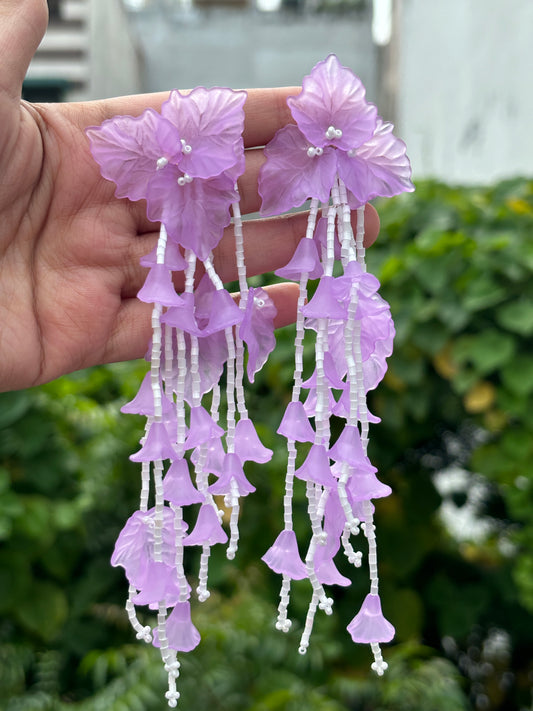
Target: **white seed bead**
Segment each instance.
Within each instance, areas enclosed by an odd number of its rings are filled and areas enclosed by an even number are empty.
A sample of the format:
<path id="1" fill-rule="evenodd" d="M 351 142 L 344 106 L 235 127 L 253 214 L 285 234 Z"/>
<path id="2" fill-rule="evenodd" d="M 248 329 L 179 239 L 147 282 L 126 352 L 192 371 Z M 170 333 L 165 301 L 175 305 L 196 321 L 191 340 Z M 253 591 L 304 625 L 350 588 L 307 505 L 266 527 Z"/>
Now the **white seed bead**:
<path id="1" fill-rule="evenodd" d="M 160 157 L 157 161 L 156 165 L 156 169 L 158 170 L 163 169 L 167 165 L 169 161 L 166 157 Z"/>

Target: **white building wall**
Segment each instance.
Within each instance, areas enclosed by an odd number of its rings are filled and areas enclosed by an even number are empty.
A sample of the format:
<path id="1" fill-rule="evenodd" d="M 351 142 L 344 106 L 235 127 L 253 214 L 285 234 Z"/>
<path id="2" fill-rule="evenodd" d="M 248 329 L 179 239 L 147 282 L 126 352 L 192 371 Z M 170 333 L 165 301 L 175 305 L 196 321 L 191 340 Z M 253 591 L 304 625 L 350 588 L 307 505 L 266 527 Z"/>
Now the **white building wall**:
<path id="1" fill-rule="evenodd" d="M 533 113 L 533 0 L 399 0 L 399 43 L 396 96 L 396 115 L 398 131 L 407 143 L 415 177 L 430 176 L 458 183 L 484 183 L 515 175 L 533 175 L 533 133 L 530 126 Z"/>

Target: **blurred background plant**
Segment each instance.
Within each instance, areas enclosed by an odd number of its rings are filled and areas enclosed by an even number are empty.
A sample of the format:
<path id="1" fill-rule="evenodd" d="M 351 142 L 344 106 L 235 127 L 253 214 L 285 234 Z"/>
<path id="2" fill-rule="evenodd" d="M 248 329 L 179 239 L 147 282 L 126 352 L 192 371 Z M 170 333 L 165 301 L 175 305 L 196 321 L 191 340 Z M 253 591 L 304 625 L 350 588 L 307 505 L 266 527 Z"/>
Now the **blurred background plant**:
<path id="1" fill-rule="evenodd" d="M 249 405 L 264 443 L 276 450 L 271 463 L 246 470 L 259 491 L 246 500 L 241 521 L 241 550 L 231 564 L 220 550 L 213 560 L 210 601 L 193 609 L 203 639 L 199 648 L 182 658 L 181 707 L 252 711 L 420 711 L 515 711 L 532 710 L 533 664 L 533 357 L 533 182 L 518 178 L 486 188 L 455 188 L 432 182 L 418 182 L 416 194 L 378 203 L 383 230 L 368 255 L 369 268 L 381 278 L 383 296 L 390 302 L 398 333 L 387 377 L 370 399 L 371 410 L 383 420 L 371 430 L 371 458 L 395 493 L 376 503 L 383 605 L 397 629 L 396 641 L 385 650 L 390 669 L 382 680 L 370 673 L 368 649 L 353 645 L 345 629 L 368 589 L 365 571 L 357 575 L 351 587 L 337 591 L 333 617 L 319 617 L 308 656 L 298 656 L 299 621 L 303 622 L 309 591 L 305 582 L 294 584 L 293 629 L 286 637 L 274 629 L 279 581 L 259 560 L 281 528 L 285 441 L 275 434 L 283 403 L 289 400 L 293 365 L 293 330 L 279 331 L 277 349 L 249 392 Z M 0 395 L 0 707 L 6 711 L 147 711 L 164 709 L 164 682 L 158 652 L 134 641 L 123 606 L 126 590 L 122 572 L 109 566 L 114 539 L 138 502 L 139 471 L 128 459 L 142 433 L 142 418 L 121 415 L 118 407 L 133 396 L 147 366 L 141 362 L 90 369 L 29 391 Z M 302 493 L 298 535 L 305 539 L 306 528 Z"/>

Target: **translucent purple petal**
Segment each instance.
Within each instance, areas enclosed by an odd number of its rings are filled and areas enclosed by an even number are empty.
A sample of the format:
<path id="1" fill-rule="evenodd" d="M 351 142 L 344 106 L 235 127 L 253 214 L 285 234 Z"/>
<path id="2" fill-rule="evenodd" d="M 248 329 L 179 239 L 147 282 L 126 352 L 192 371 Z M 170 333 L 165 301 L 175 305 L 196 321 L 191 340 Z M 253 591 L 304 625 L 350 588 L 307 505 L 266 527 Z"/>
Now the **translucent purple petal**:
<path id="1" fill-rule="evenodd" d="M 191 449 L 205 443 L 214 438 L 219 438 L 224 434 L 224 430 L 217 424 L 203 406 L 199 405 L 191 408 L 190 417 L 190 425 L 189 434 L 185 443 L 185 449 Z"/>
<path id="2" fill-rule="evenodd" d="M 208 487 L 209 493 L 216 495 L 228 495 L 233 493 L 233 486 L 232 481 L 236 484 L 239 496 L 243 497 L 256 491 L 255 487 L 249 482 L 244 473 L 242 464 L 237 454 L 233 453 L 227 453 L 224 460 L 222 473 L 218 480 Z"/>
<path id="3" fill-rule="evenodd" d="M 143 379 L 136 395 L 132 400 L 121 407 L 121 412 L 127 414 L 137 414 L 147 416 L 155 416 L 154 394 L 153 391 L 150 370 Z M 162 405 L 162 413 L 164 417 L 169 415 L 173 412 L 172 403 L 164 395 L 161 399 Z"/>
<path id="4" fill-rule="evenodd" d="M 139 591 L 137 595 L 132 598 L 132 602 L 136 605 L 148 605 L 164 601 L 168 588 L 172 588 L 172 579 L 175 575 L 174 567 L 163 562 L 157 562 L 151 559 L 146 566 L 143 576 L 138 585 Z"/>
<path id="5" fill-rule="evenodd" d="M 170 241 L 166 244 L 164 265 L 173 271 L 183 271 L 187 267 L 187 263 L 180 251 L 178 245 Z M 157 263 L 157 244 L 149 253 L 140 258 L 140 263 L 142 267 L 154 267 Z"/>
<path id="6" fill-rule="evenodd" d="M 301 559 L 295 534 L 293 530 L 283 530 L 278 536 L 275 542 L 262 558 L 268 567 L 276 573 L 285 575 L 298 581 L 307 577 L 307 571 L 305 566 Z"/>
<path id="7" fill-rule="evenodd" d="M 166 634 L 169 648 L 173 649 L 179 652 L 188 652 L 193 650 L 200 642 L 201 638 L 199 633 L 192 621 L 191 615 L 190 602 L 178 602 L 166 620 Z M 154 631 L 153 646 L 160 648 L 159 634 L 157 628 Z"/>
<path id="8" fill-rule="evenodd" d="M 195 466 L 199 466 L 201 452 L 205 449 L 203 469 L 206 473 L 211 473 L 217 475 L 221 475 L 222 471 L 225 454 L 221 439 L 215 438 L 194 449 L 191 454 L 191 461 Z"/>
<path id="9" fill-rule="evenodd" d="M 88 128 L 86 132 L 90 142 L 91 153 L 100 166 L 102 175 L 116 184 L 116 196 L 139 200 L 147 197 L 149 181 L 157 174 L 159 157 L 174 161 L 181 151 L 181 145 L 177 137 L 177 143 L 170 148 L 168 155 L 158 141 L 157 129 L 159 125 L 168 123 L 153 109 L 148 109 L 138 117 L 118 116 L 103 122 L 99 127 Z"/>
<path id="10" fill-rule="evenodd" d="M 250 419 L 240 419 L 237 423 L 234 436 L 234 449 L 241 462 L 250 461 L 254 461 L 258 463 L 267 463 L 272 457 L 273 451 L 264 446 L 260 440 L 253 423 Z"/>
<path id="11" fill-rule="evenodd" d="M 173 446 L 164 423 L 164 422 L 153 421 L 144 442 L 139 451 L 129 456 L 130 460 L 136 462 L 146 462 L 176 458 L 176 451 Z"/>
<path id="12" fill-rule="evenodd" d="M 327 59 L 317 63 L 309 75 L 303 78 L 301 93 L 295 97 L 290 97 L 287 102 L 298 127 L 312 145 L 322 147 L 330 145 L 346 151 L 357 147 L 373 135 L 377 118 L 377 108 L 365 100 L 365 89 L 360 79 L 340 63 L 335 55 L 330 55 Z M 340 130 L 342 135 L 328 136 L 330 127 Z"/>
<path id="13" fill-rule="evenodd" d="M 320 279 L 316 292 L 311 299 L 302 309 L 304 316 L 312 318 L 318 318 L 327 317 L 333 319 L 347 319 L 347 304 L 340 301 L 338 294 L 338 287 L 336 278 L 329 276 L 325 276 Z"/>
<path id="14" fill-rule="evenodd" d="M 330 449 L 329 456 L 337 462 L 345 462 L 353 466 L 362 465 L 367 460 L 362 445 L 359 430 L 356 426 L 346 425 L 342 431 L 334 446 Z"/>
<path id="15" fill-rule="evenodd" d="M 254 383 L 255 375 L 263 366 L 275 346 L 276 341 L 274 333 L 274 320 L 277 310 L 272 300 L 266 291 L 260 288 L 250 288 L 244 316 L 239 331 L 240 338 L 246 343 L 248 351 L 247 373 L 249 381 Z"/>
<path id="16" fill-rule="evenodd" d="M 389 642 L 393 639 L 395 632 L 394 628 L 385 618 L 382 612 L 380 599 L 378 595 L 368 594 L 365 599 L 359 612 L 350 623 L 347 628 L 354 642 L 359 643 L 385 643 Z"/>
<path id="17" fill-rule="evenodd" d="M 412 192 L 414 187 L 411 181 L 411 166 L 406 154 L 406 147 L 403 141 L 395 137 L 392 133 L 393 126 L 389 123 L 383 123 L 380 118 L 374 136 L 357 149 L 353 158 L 346 153 L 338 155 L 338 171 L 348 190 L 351 194 L 350 204 L 351 208 L 359 206 L 378 196 L 389 197 L 405 192 Z"/>
<path id="18" fill-rule="evenodd" d="M 315 556 L 313 561 L 317 577 L 320 583 L 327 585 L 337 585 L 345 587 L 351 585 L 351 580 L 339 572 L 332 558 L 324 548 L 319 545 L 316 550 Z"/>
<path id="19" fill-rule="evenodd" d="M 303 404 L 299 401 L 294 402 L 290 402 L 287 407 L 277 432 L 290 440 L 304 442 L 314 442 L 315 434 L 310 424 L 304 409 Z"/>
<path id="20" fill-rule="evenodd" d="M 202 336 L 208 336 L 236 325 L 242 321 L 244 316 L 243 312 L 237 305 L 229 293 L 225 289 L 215 290 L 212 296 L 210 314 L 208 322 L 202 330 Z"/>
<path id="21" fill-rule="evenodd" d="M 304 462 L 295 472 L 295 476 L 300 479 L 306 481 L 311 481 L 317 484 L 327 487 L 332 488 L 336 486 L 336 482 L 331 473 L 329 457 L 324 446 L 315 444 L 312 445 Z"/>
<path id="22" fill-rule="evenodd" d="M 176 292 L 171 277 L 171 273 L 168 267 L 162 264 L 155 264 L 150 270 L 143 285 L 137 294 L 138 299 L 146 303 L 158 303 L 165 306 L 179 306 L 183 304 L 181 297 Z"/>
<path id="23" fill-rule="evenodd" d="M 262 199 L 261 214 L 266 215 L 275 215 L 301 205 L 308 198 L 316 198 L 324 202 L 328 201 L 337 169 L 336 156 L 331 148 L 325 149 L 323 155 L 310 157 L 307 152 L 311 145 L 295 125 L 287 125 L 278 131 L 265 149 L 267 160 L 262 167 L 259 176 L 258 189 Z"/>
<path id="24" fill-rule="evenodd" d="M 191 533 L 183 539 L 183 545 L 189 546 L 194 545 L 214 545 L 217 543 L 226 543 L 229 538 L 222 527 L 215 510 L 210 503 L 206 503 L 201 506 L 195 526 Z"/>
<path id="25" fill-rule="evenodd" d="M 201 336 L 203 333 L 197 321 L 195 316 L 194 297 L 192 293 L 184 293 L 181 298 L 182 303 L 168 309 L 161 317 L 161 322 L 182 330 L 196 336 Z"/>
<path id="26" fill-rule="evenodd" d="M 302 273 L 306 273 L 309 279 L 316 279 L 323 275 L 323 269 L 315 242 L 313 240 L 302 238 L 299 242 L 291 259 L 285 266 L 275 271 L 275 274 L 285 279 L 289 279 L 299 281 L 301 277 Z"/>
<path id="27" fill-rule="evenodd" d="M 165 499 L 177 506 L 184 506 L 204 502 L 205 496 L 196 489 L 191 480 L 186 459 L 179 459 L 171 464 L 163 480 L 163 494 Z"/>
<path id="28" fill-rule="evenodd" d="M 352 474 L 349 479 L 346 487 L 349 492 L 350 498 L 352 502 L 361 501 L 367 501 L 373 499 L 387 497 L 392 493 L 392 489 L 387 485 L 381 482 L 372 471 L 362 471 L 364 472 Z"/>
<path id="29" fill-rule="evenodd" d="M 215 88 L 209 89 L 198 87 L 185 96 L 175 90 L 171 92 L 169 99 L 162 105 L 161 114 L 176 126 L 185 145 L 190 146 L 190 151 L 185 148 L 181 155 L 179 166 L 182 171 L 194 177 L 205 179 L 219 175 L 236 164 L 244 150 L 242 139 L 244 123 L 244 112 L 243 108 L 247 95 L 245 91 L 235 91 L 223 88 Z"/>

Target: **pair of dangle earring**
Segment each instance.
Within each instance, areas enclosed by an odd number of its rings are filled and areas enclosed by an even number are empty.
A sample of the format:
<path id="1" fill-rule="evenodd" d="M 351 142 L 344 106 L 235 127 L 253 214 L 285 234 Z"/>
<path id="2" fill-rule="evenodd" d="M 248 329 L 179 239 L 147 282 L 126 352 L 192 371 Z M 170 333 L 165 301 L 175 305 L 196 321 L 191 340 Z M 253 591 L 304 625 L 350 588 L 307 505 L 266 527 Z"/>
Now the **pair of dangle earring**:
<path id="1" fill-rule="evenodd" d="M 201 640 L 190 613 L 191 587 L 183 569 L 187 546 L 201 547 L 196 593 L 200 601 L 208 599 L 208 564 L 213 544 L 228 543 L 226 556 L 232 560 L 238 548 L 239 500 L 256 490 L 243 471 L 246 461 L 267 462 L 273 453 L 261 444 L 245 404 L 244 367 L 251 382 L 274 348 L 274 306 L 266 291 L 247 287 L 237 178 L 244 172 L 243 132 L 245 91 L 197 88 L 185 96 L 174 90 L 159 112 L 148 108 L 140 117 L 118 116 L 88 131 L 91 149 L 104 177 L 116 183 L 116 197 L 146 201 L 148 219 L 162 223 L 157 246 L 140 261 L 149 271 L 137 298 L 152 305 L 152 338 L 147 357 L 151 365 L 136 397 L 122 411 L 146 416 L 146 427 L 139 451 L 130 457 L 142 466 L 141 503 L 119 534 L 111 564 L 123 566 L 130 586 L 126 609 L 138 638 L 158 646 L 169 677 L 168 705 L 177 706 L 178 653 L 192 650 Z M 295 123 L 280 129 L 265 150 L 266 160 L 259 179 L 263 215 L 281 214 L 311 199 L 307 229 L 289 263 L 276 274 L 300 284 L 296 329 L 294 381 L 291 398 L 277 431 L 287 439 L 288 460 L 284 501 L 284 528 L 263 559 L 282 579 L 277 628 L 289 630 L 288 610 L 291 581 L 308 578 L 313 591 L 299 647 L 302 654 L 307 650 L 317 608 L 331 614 L 333 602 L 323 586 L 351 584 L 336 568 L 333 558 L 342 547 L 353 566 L 360 567 L 362 554 L 354 550 L 350 538 L 362 529 L 368 542 L 370 591 L 348 629 L 354 641 L 369 643 L 374 653 L 373 667 L 380 675 L 386 667 L 379 645 L 392 639 L 395 630 L 383 616 L 378 591 L 376 543 L 372 500 L 390 494 L 367 457 L 369 423 L 378 421 L 368 410 L 365 396 L 383 377 L 395 334 L 388 305 L 378 294 L 379 282 L 366 272 L 364 253 L 364 204 L 376 195 L 389 196 L 413 189 L 404 144 L 392 135 L 392 127 L 380 120 L 359 79 L 330 55 L 304 79 L 302 92 L 288 102 Z M 231 298 L 215 269 L 213 251 L 232 222 L 240 291 L 239 304 Z M 292 523 L 292 497 L 296 478 L 305 482 L 311 535 L 305 559 L 301 559 Z M 303 380 L 303 347 L 305 331 L 315 332 L 315 371 Z M 137 607 L 147 606 L 158 614 L 155 628 L 139 622 Z M 341 435 L 331 444 L 331 416 L 345 421 Z M 222 524 L 219 496 L 230 510 L 229 537 Z M 197 508 L 196 521 L 190 532 L 183 511 Z M 172 273 L 183 272 L 184 291 L 176 293 Z M 225 374 L 225 416 L 222 422 L 220 379 Z M 319 279 L 313 297 L 307 300 L 308 281 Z M 297 467 L 297 457 L 306 447 L 306 459 Z M 352 210 L 357 212 L 355 235 L 352 226 Z"/>

